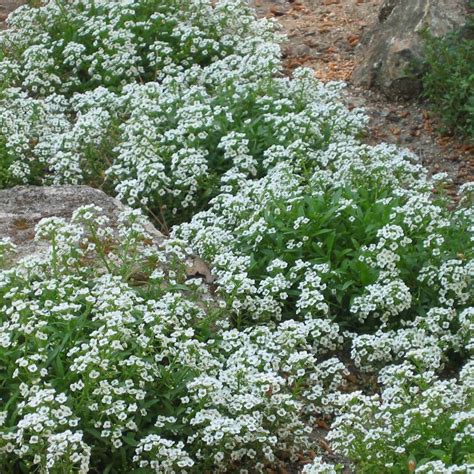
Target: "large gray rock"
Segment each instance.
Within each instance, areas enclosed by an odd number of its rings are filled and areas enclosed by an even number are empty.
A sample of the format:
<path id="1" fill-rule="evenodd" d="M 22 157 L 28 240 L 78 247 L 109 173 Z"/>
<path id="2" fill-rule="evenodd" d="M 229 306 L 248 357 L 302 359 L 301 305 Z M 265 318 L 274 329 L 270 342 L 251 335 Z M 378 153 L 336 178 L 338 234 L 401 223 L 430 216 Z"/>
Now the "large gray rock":
<path id="1" fill-rule="evenodd" d="M 468 5 L 468 0 L 383 0 L 379 14 L 379 22 L 369 31 L 365 34 L 359 47 L 359 63 L 352 75 L 353 82 L 360 86 L 379 89 L 389 96 L 396 96 L 408 98 L 416 97 L 420 94 L 422 87 L 420 75 L 421 71 L 420 66 L 423 55 L 423 42 L 419 32 L 427 27 L 434 36 L 442 36 L 451 31 L 461 27 L 465 24 Z"/>
<path id="2" fill-rule="evenodd" d="M 86 186 L 53 186 L 49 187 L 27 186 L 18 186 L 13 188 L 0 190 L 0 238 L 9 237 L 17 247 L 16 260 L 24 256 L 41 253 L 47 244 L 40 242 L 34 241 L 35 231 L 35 226 L 41 219 L 54 216 L 69 219 L 77 208 L 85 205 L 92 204 L 101 207 L 109 219 L 113 227 L 117 221 L 118 215 L 127 208 L 117 200 L 96 189 Z M 158 239 L 164 238 L 151 224 L 146 230 Z"/>

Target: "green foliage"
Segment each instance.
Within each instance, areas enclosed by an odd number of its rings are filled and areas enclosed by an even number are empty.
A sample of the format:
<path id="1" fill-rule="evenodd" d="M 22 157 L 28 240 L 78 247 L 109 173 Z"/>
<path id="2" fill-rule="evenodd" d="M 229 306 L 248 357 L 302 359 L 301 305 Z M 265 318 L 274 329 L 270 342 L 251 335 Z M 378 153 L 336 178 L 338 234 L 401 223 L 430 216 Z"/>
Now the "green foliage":
<path id="1" fill-rule="evenodd" d="M 439 114 L 446 127 L 465 136 L 470 139 L 474 139 L 474 42 L 473 38 L 474 26 L 474 20 L 472 16 L 462 31 L 457 31 L 440 38 L 435 37 L 427 31 L 423 32 L 424 48 L 428 68 L 423 78 L 424 93 L 432 105 L 435 112 Z"/>

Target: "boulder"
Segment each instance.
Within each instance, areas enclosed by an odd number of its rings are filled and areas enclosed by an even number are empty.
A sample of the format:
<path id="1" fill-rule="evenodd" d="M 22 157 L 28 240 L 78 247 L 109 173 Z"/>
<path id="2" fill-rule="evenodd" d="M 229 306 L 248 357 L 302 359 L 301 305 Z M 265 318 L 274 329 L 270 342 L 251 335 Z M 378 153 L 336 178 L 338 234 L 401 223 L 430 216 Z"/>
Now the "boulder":
<path id="1" fill-rule="evenodd" d="M 354 84 L 360 86 L 379 89 L 390 97 L 414 98 L 418 96 L 422 89 L 421 77 L 423 54 L 423 41 L 419 33 L 426 27 L 435 36 L 440 37 L 453 30 L 463 27 L 466 22 L 468 6 L 468 0 L 383 0 L 378 17 L 378 23 L 364 35 L 358 49 L 358 65 L 354 70 L 352 77 Z"/>
<path id="2" fill-rule="evenodd" d="M 87 186 L 75 185 L 73 186 L 53 186 L 49 187 L 27 186 L 19 186 L 9 189 L 0 190 L 0 238 L 9 237 L 17 247 L 17 252 L 15 256 L 15 260 L 27 255 L 40 254 L 47 245 L 43 242 L 38 242 L 34 240 L 36 224 L 43 218 L 55 216 L 70 219 L 74 211 L 79 207 L 90 204 L 103 208 L 105 216 L 109 217 L 111 226 L 115 226 L 119 213 L 126 209 L 123 204 L 99 190 Z M 146 230 L 158 240 L 164 239 L 163 235 L 150 225 Z"/>

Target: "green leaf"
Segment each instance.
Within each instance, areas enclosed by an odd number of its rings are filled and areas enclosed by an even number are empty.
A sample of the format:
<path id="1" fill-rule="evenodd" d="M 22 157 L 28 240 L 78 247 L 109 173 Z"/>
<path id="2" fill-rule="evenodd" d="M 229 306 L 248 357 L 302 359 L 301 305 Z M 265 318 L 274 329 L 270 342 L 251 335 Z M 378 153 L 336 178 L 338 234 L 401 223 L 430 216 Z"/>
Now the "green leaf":
<path id="1" fill-rule="evenodd" d="M 126 444 L 130 446 L 135 447 L 138 445 L 138 441 L 131 435 L 126 435 L 121 438 Z"/>
<path id="2" fill-rule="evenodd" d="M 64 376 L 64 367 L 60 356 L 57 356 L 55 360 L 53 365 L 54 367 L 56 372 L 60 378 L 63 378 Z"/>
<path id="3" fill-rule="evenodd" d="M 102 437 L 100 433 L 97 429 L 93 428 L 87 428 L 84 430 L 87 434 L 88 433 L 96 439 L 102 441 L 103 441 Z"/>

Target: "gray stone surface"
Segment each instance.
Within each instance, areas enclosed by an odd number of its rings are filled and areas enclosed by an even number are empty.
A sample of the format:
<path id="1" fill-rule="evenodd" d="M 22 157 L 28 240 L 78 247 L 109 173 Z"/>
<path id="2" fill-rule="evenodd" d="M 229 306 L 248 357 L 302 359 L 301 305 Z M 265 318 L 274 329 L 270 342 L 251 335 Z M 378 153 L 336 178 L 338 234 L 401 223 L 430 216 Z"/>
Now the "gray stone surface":
<path id="1" fill-rule="evenodd" d="M 418 96 L 421 91 L 420 68 L 419 64 L 423 57 L 422 39 L 419 33 L 426 26 L 434 36 L 441 36 L 465 24 L 468 0 L 383 0 L 379 14 L 379 22 L 365 34 L 359 46 L 359 62 L 352 75 L 353 82 L 359 86 L 381 89 L 387 96 L 411 98 Z"/>
<path id="2" fill-rule="evenodd" d="M 18 248 L 15 260 L 24 256 L 41 253 L 46 244 L 34 241 L 35 229 L 36 224 L 43 218 L 55 216 L 69 219 L 77 208 L 84 205 L 93 204 L 101 207 L 110 219 L 113 227 L 120 212 L 124 210 L 125 206 L 115 199 L 96 189 L 86 186 L 53 186 L 49 187 L 27 186 L 18 186 L 13 188 L 0 190 L 0 237 L 10 237 Z M 146 230 L 158 239 L 164 238 L 151 224 Z"/>

